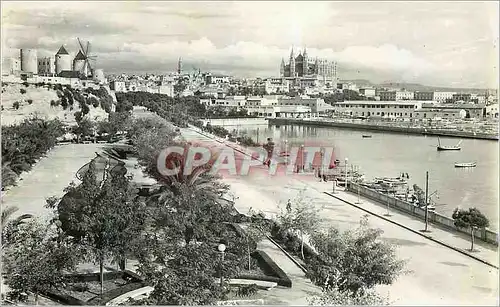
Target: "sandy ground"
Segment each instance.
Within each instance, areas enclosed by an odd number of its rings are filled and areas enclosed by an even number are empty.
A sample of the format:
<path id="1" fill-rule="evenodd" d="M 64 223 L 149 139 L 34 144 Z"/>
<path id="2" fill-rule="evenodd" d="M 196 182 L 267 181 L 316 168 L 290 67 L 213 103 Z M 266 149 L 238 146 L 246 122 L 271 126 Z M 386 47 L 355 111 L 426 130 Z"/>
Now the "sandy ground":
<path id="1" fill-rule="evenodd" d="M 407 260 L 406 268 L 409 272 L 402 276 L 391 286 L 378 286 L 379 292 L 384 295 L 388 295 L 393 304 L 406 305 L 498 305 L 498 270 L 490 267 L 478 261 L 379 218 L 370 215 L 369 220 L 371 225 L 384 231 L 383 238 L 398 246 L 398 254 L 401 259 Z M 236 203 L 238 210 L 246 213 L 251 206 L 254 210 L 260 210 L 268 214 L 276 214 L 278 210 L 278 203 L 282 204 L 302 191 L 315 206 L 322 208 L 323 227 L 334 226 L 344 230 L 356 227 L 365 212 L 323 193 L 326 187 L 321 187 L 317 179 L 303 175 L 299 179 L 288 176 L 270 176 L 264 166 L 258 166 L 247 176 L 225 176 L 225 181 L 231 185 L 231 190 L 237 198 Z M 188 140 L 208 141 L 206 138 L 189 129 L 183 129 L 182 132 Z M 463 246 L 468 247 L 470 243 L 465 239 L 458 237 L 457 240 L 463 240 Z M 241 154 L 237 154 L 238 159 L 242 159 Z M 380 213 L 384 213 L 383 209 L 379 209 Z"/>

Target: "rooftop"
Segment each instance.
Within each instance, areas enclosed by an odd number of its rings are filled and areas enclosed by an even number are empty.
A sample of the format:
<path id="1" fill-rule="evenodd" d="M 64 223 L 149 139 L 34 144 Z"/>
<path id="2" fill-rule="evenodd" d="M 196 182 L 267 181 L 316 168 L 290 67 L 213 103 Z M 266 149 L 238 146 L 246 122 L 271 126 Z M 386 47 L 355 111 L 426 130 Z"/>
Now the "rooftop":
<path id="1" fill-rule="evenodd" d="M 65 48 L 64 45 L 62 45 L 56 54 L 57 55 L 65 54 L 69 55 L 69 54 Z"/>

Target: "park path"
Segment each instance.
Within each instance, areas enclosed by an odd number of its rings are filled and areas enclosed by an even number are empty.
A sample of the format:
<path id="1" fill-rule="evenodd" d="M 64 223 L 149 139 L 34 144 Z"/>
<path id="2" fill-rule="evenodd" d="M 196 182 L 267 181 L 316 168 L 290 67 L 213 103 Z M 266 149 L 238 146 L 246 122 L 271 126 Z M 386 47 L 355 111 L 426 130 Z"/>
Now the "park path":
<path id="1" fill-rule="evenodd" d="M 95 153 L 101 150 L 103 144 L 69 144 L 65 145 L 58 145 L 49 151 L 46 156 L 40 159 L 33 167 L 31 171 L 21 174 L 21 179 L 17 185 L 2 193 L 2 208 L 9 206 L 14 206 L 20 209 L 12 215 L 13 218 L 23 214 L 31 214 L 35 216 L 44 218 L 51 214 L 45 207 L 47 197 L 53 196 L 62 197 L 64 188 L 69 185 L 71 181 L 77 181 L 75 175 L 78 170 L 96 156 Z"/>
<path id="2" fill-rule="evenodd" d="M 409 272 L 399 277 L 392 285 L 376 287 L 382 295 L 387 295 L 395 305 L 498 305 L 498 270 L 413 232 L 373 215 L 368 215 L 370 226 L 384 230 L 383 239 L 396 245 L 399 258 L 407 261 L 406 268 Z M 322 192 L 331 190 L 331 183 L 320 183 L 318 179 L 310 175 L 270 175 L 265 166 L 254 166 L 248 176 L 238 176 L 223 174 L 223 180 L 231 186 L 231 192 L 236 196 L 235 202 L 238 210 L 244 213 L 251 209 L 264 212 L 267 216 L 278 213 L 279 204 L 284 204 L 288 199 L 293 198 L 300 192 L 314 205 L 321 209 L 322 223 L 321 227 L 335 227 L 343 231 L 357 227 L 361 218 L 369 213 Z M 197 140 L 212 144 L 219 142 L 218 146 L 225 146 L 223 141 L 218 142 L 191 129 L 182 129 L 183 136 L 188 140 Z M 469 242 L 466 238 L 445 232 L 439 232 L 433 228 L 432 236 L 444 235 L 459 248 L 469 248 Z M 384 208 L 364 199 L 366 210 L 384 214 Z M 421 228 L 422 222 L 409 217 L 397 216 L 403 222 L 412 222 L 417 229 Z M 236 159 L 243 159 L 243 155 L 236 151 Z"/>

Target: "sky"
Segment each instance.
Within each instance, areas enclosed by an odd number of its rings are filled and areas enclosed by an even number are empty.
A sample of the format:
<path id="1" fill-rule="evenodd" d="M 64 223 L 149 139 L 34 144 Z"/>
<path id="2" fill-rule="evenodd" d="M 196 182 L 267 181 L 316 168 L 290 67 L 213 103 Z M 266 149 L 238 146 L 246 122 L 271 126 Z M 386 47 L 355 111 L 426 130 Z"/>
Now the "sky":
<path id="1" fill-rule="evenodd" d="M 78 51 L 77 37 L 91 42 L 91 54 L 97 56 L 96 66 L 108 73 L 126 73 L 167 72 L 176 70 L 178 58 L 182 57 L 184 71 L 189 72 L 198 69 L 242 77 L 267 77 L 278 76 L 281 59 L 288 60 L 293 45 L 296 54 L 306 46 L 309 56 L 338 61 L 339 79 L 366 79 L 376 83 L 385 82 L 408 82 L 434 86 L 496 88 L 498 83 L 498 45 L 499 1 L 487 2 L 340 2 L 314 1 L 300 2 L 286 1 L 272 2 L 159 2 L 115 2 L 93 1 L 37 2 L 2 1 L 2 57 L 19 56 L 18 48 L 35 48 L 40 56 L 53 55 L 63 43 L 72 55 Z"/>

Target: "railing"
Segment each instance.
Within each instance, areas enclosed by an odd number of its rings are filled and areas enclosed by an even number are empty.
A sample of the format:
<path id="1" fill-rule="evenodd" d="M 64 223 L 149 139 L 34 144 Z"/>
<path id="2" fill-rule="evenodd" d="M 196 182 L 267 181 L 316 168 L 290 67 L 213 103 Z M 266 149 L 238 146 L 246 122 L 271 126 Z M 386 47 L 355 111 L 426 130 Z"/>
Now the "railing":
<path id="1" fill-rule="evenodd" d="M 425 219 L 425 209 L 423 209 L 407 202 L 387 195 L 352 182 L 348 182 L 348 190 L 358 193 L 358 190 L 360 195 L 386 205 L 388 202 L 390 206 L 404 212 L 422 219 Z M 465 233 L 470 235 L 470 230 L 465 228 L 459 228 L 454 225 L 454 220 L 436 212 L 428 211 L 428 221 L 436 225 L 441 226 L 447 229 Z M 491 244 L 498 245 L 498 233 L 495 232 L 489 229 L 483 229 L 475 232 L 473 236 L 483 241 Z"/>

